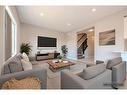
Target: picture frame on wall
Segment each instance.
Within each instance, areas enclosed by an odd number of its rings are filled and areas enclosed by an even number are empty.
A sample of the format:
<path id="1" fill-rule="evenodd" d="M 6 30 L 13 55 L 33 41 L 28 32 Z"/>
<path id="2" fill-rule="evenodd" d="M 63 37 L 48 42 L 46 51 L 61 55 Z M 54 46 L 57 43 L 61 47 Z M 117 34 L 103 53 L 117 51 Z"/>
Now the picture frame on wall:
<path id="1" fill-rule="evenodd" d="M 115 29 L 111 29 L 113 30 L 110 30 L 102 32 L 99 33 L 99 45 L 102 46 L 111 45 L 115 45 Z"/>

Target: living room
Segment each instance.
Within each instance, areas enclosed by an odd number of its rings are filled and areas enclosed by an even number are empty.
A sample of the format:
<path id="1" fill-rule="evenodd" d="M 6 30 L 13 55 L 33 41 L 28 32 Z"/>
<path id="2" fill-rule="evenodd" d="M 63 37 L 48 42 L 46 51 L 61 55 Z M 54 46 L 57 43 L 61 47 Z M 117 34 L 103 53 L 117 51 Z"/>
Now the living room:
<path id="1" fill-rule="evenodd" d="M 68 24 L 66 26 L 65 24 L 61 30 L 62 31 L 66 31 L 64 32 L 59 32 L 59 30 L 55 29 L 53 31 L 52 27 L 54 26 L 51 26 L 51 29 L 49 29 L 35 25 L 33 25 L 32 21 L 27 24 L 27 20 L 23 21 L 22 19 L 27 19 L 29 17 L 30 11 L 33 8 L 33 10 L 37 10 L 36 8 L 34 9 L 33 7 L 29 7 L 25 9 L 26 8 L 19 7 L 18 11 L 21 16 L 22 14 L 24 18 L 21 19 L 22 20 L 21 26 L 20 27 L 22 32 L 20 32 L 20 44 L 26 42 L 30 43 L 32 46 L 32 50 L 31 55 L 34 56 L 37 52 L 37 36 L 41 36 L 41 35 L 46 37 L 57 38 L 57 47 L 58 48 L 46 50 L 48 49 L 42 49 L 41 52 L 52 52 L 56 51 L 62 54 L 61 47 L 62 45 L 66 45 L 68 49 L 67 58 L 77 60 L 77 33 L 82 32 L 87 30 L 91 30 L 91 27 L 94 27 L 94 38 L 93 36 L 94 44 L 94 49 L 93 53 L 94 51 L 93 57 L 94 55 L 94 62 L 97 60 L 107 61 L 109 59 L 117 57 L 123 55 L 120 53 L 126 51 L 126 43 L 125 38 L 126 40 L 126 35 L 124 31 L 125 20 L 127 20 L 123 17 L 126 15 L 126 7 L 122 8 L 118 10 L 117 7 L 111 7 L 113 11 L 113 13 L 98 20 L 96 20 L 86 25 L 84 23 L 82 28 L 74 29 L 72 28 L 75 28 L 75 25 L 68 25 L 69 22 L 67 21 L 64 22 Z M 115 29 L 115 45 L 110 45 L 104 46 L 99 45 L 99 33 L 102 32 L 103 32 L 114 29 Z M 47 7 L 43 7 L 43 9 L 47 10 L 47 14 L 46 13 L 42 15 L 44 16 L 37 15 L 42 19 L 44 19 L 46 14 L 47 16 L 48 15 L 48 10 L 49 12 L 52 8 L 52 12 L 56 12 L 56 10 L 59 14 L 64 7 L 62 7 L 57 11 L 57 9 L 58 7 L 51 7 L 51 9 Z M 101 10 L 95 10 L 97 11 L 93 12 L 91 11 L 93 7 L 89 7 L 90 13 L 91 13 L 90 15 L 94 16 L 98 15 L 97 12 Z M 27 14 L 22 13 L 22 10 L 29 10 L 25 12 L 28 13 L 28 16 L 24 16 Z M 63 20 L 62 16 L 68 14 L 66 13 L 61 13 L 61 17 Z M 55 24 L 56 26 L 55 28 L 58 28 L 62 26 L 58 26 L 60 24 Z M 105 10 L 106 11 L 108 11 L 107 7 L 103 7 Z M 73 7 L 72 7 L 73 10 L 77 8 Z M 68 11 L 69 7 L 66 7 Z M 50 22 L 51 24 L 55 22 Z M 85 49 L 87 50 L 89 46 Z M 108 6 L 109 10 L 111 9 Z M 74 30 L 69 30 L 69 29 L 73 29 Z M 38 10 L 42 10 L 40 9 L 38 8 Z M 73 11 L 71 10 L 68 12 Z M 29 19 L 32 20 L 33 18 Z M 99 7 L 96 8 L 100 9 L 99 8 Z M 70 13 L 72 14 L 74 12 Z M 69 32 L 65 32 L 67 31 L 69 31 Z M 31 14 L 32 15 L 35 13 Z M 71 20 L 71 15 L 70 17 Z M 33 22 L 35 23 L 34 20 Z M 116 9 L 116 13 L 115 11 Z M 103 14 L 102 12 L 101 14 Z M 58 18 L 57 16 L 56 18 Z M 47 25 L 46 23 L 45 25 Z M 125 58 L 124 60 L 126 60 Z M 80 10 L 80 7 L 79 8 Z M 78 11 L 78 8 L 77 9 Z M 39 15 L 39 12 L 38 13 Z M 35 32 L 36 31 L 38 32 Z"/>
<path id="2" fill-rule="evenodd" d="M 12 74 L 1 74 L 0 82 L 5 82 L 10 79 L 14 77 L 18 79 L 22 76 L 27 76 L 34 74 L 38 76 L 42 81 L 44 86 L 41 86 L 41 89 L 101 89 L 105 89 L 103 88 L 112 89 L 127 89 L 126 76 L 126 61 L 127 61 L 126 54 L 127 46 L 126 48 L 127 40 L 126 42 L 127 37 L 126 26 L 127 17 L 126 19 L 127 7 L 125 6 L 0 6 L 0 40 L 0 64 L 0 70 L 2 73 L 3 69 L 7 71 L 5 68 L 7 63 L 11 63 L 13 65 L 7 65 L 9 69 Z M 112 79 L 111 71 L 104 67 L 109 61 L 109 60 L 113 63 L 120 61 L 123 65 L 120 67 L 117 65 L 119 68 L 123 68 L 123 70 L 118 70 L 118 77 L 120 77 L 120 82 L 126 82 L 121 87 L 117 87 L 116 84 L 113 88 L 106 86 L 101 86 L 107 83 L 112 84 L 108 81 Z M 22 58 L 25 58 L 31 62 L 32 66 L 23 71 L 19 72 L 15 72 L 14 67 L 12 73 L 11 69 L 14 65 L 14 62 L 10 61 L 14 56 L 19 54 L 22 57 L 21 60 L 22 66 L 24 62 Z M 77 80 L 73 82 L 73 76 L 75 79 L 75 76 L 69 75 L 68 71 L 74 74 L 79 74 L 87 68 L 91 68 L 96 71 L 91 71 L 90 76 L 87 76 L 86 80 L 84 81 L 81 79 L 82 82 L 77 83 Z M 87 40 L 85 37 L 81 44 L 78 44 L 78 33 L 84 34 L 80 36 L 83 38 L 86 34 Z M 81 58 L 78 58 L 78 46 L 84 45 L 80 50 L 83 50 Z M 28 45 L 29 49 L 27 53 L 21 47 L 23 43 Z M 88 33 L 93 32 L 92 36 L 88 39 Z M 37 70 L 38 68 L 42 68 L 47 69 L 42 71 Z M 100 78 L 100 77 L 104 77 L 99 81 L 93 82 L 96 80 Z M 96 72 L 96 77 L 93 78 L 93 72 Z M 17 32 L 7 32 L 11 30 L 11 29 Z M 100 72 L 105 74 L 99 76 Z M 26 75 L 20 72 L 27 72 Z M 64 50 L 60 47 L 65 46 Z M 91 56 L 86 57 L 88 53 Z M 90 84 L 89 79 L 92 79 Z M 62 64 L 58 66 L 59 63 L 63 63 Z M 98 68 L 100 71 L 98 75 Z M 13 23 L 12 27 L 10 23 Z M 56 56 L 55 58 L 55 54 L 59 54 Z M 118 58 L 114 60 L 111 60 L 115 58 Z M 29 56 L 26 58 L 27 54 Z M 101 65 L 100 63 L 105 63 Z M 100 64 L 98 66 L 95 64 Z M 30 68 L 34 70 L 31 71 Z M 85 86 L 81 84 L 85 84 Z M 104 68 L 104 70 L 101 69 Z"/>

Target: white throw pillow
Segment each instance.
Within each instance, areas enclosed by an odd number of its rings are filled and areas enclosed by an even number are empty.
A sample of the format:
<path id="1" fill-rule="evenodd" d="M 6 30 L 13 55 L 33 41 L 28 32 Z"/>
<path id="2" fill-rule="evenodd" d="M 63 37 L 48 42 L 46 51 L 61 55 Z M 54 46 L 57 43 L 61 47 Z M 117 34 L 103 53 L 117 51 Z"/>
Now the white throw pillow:
<path id="1" fill-rule="evenodd" d="M 24 71 L 29 70 L 33 69 L 32 68 L 32 65 L 30 61 L 27 61 L 23 59 L 21 59 L 22 64 Z"/>
<path id="2" fill-rule="evenodd" d="M 26 53 L 23 52 L 22 54 L 22 58 L 27 61 L 29 61 L 29 59 Z"/>

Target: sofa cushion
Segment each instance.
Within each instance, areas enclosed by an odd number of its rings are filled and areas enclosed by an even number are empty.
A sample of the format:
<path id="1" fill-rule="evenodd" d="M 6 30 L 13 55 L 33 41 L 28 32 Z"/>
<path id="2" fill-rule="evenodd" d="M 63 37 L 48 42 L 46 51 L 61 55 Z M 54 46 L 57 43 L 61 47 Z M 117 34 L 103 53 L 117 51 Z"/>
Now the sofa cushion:
<path id="1" fill-rule="evenodd" d="M 29 59 L 26 53 L 23 52 L 22 54 L 22 58 L 27 61 L 29 61 Z"/>
<path id="2" fill-rule="evenodd" d="M 22 64 L 24 71 L 29 70 L 33 69 L 32 68 L 32 65 L 30 61 L 27 61 L 23 59 L 21 59 Z"/>
<path id="3" fill-rule="evenodd" d="M 87 67 L 89 68 L 84 69 L 80 77 L 81 77 L 86 80 L 93 78 L 102 73 L 106 70 L 106 68 L 105 64 L 99 64 L 91 67 Z"/>
<path id="4" fill-rule="evenodd" d="M 2 70 L 2 74 L 7 74 L 11 73 L 10 70 L 9 66 L 8 65 L 9 63 L 14 62 L 21 64 L 21 54 L 16 54 L 15 56 L 10 58 L 5 62 L 4 67 Z"/>
<path id="5" fill-rule="evenodd" d="M 14 62 L 10 62 L 8 65 L 10 69 L 11 74 L 12 73 L 16 72 L 23 71 L 23 68 L 21 63 Z"/>
<path id="6" fill-rule="evenodd" d="M 106 68 L 110 69 L 114 66 L 120 64 L 122 62 L 122 58 L 120 57 L 116 58 L 115 58 L 108 61 L 107 66 Z"/>
<path id="7" fill-rule="evenodd" d="M 10 62 L 14 62 L 21 63 L 21 54 L 17 54 L 13 57 L 11 58 L 7 61 L 8 65 Z"/>
<path id="8" fill-rule="evenodd" d="M 10 70 L 9 66 L 8 65 L 7 63 L 5 66 L 4 64 L 4 71 L 2 71 L 2 74 L 7 74 L 11 73 Z"/>

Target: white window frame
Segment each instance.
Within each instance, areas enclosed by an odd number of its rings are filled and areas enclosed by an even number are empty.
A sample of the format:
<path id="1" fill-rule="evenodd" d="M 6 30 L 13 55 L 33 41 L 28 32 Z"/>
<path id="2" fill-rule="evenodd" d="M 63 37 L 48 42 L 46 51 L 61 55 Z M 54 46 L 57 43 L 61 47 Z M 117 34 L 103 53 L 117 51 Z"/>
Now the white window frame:
<path id="1" fill-rule="evenodd" d="M 16 55 L 17 51 L 17 25 L 16 20 L 15 20 L 13 15 L 9 7 L 7 5 L 5 8 L 9 15 L 12 21 L 12 45 L 11 56 L 12 56 Z"/>

